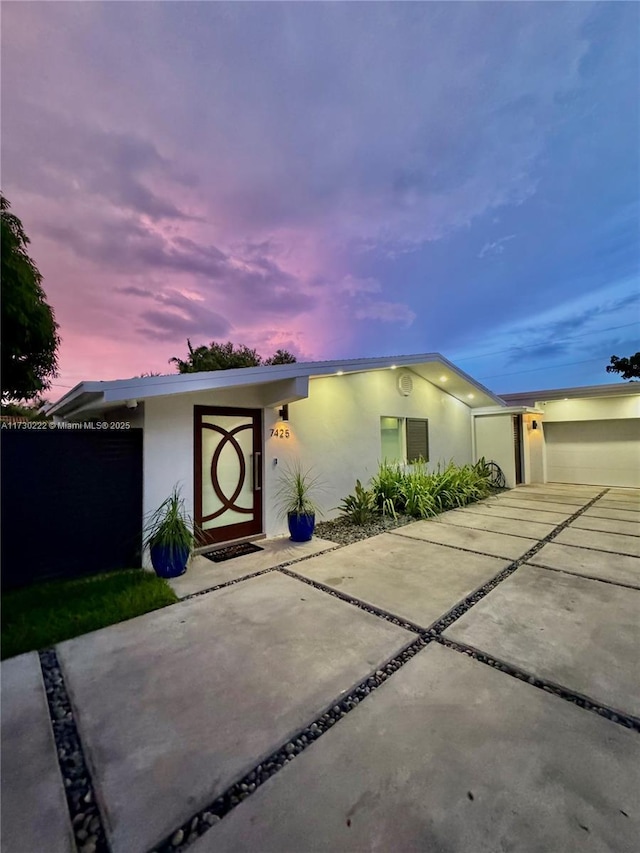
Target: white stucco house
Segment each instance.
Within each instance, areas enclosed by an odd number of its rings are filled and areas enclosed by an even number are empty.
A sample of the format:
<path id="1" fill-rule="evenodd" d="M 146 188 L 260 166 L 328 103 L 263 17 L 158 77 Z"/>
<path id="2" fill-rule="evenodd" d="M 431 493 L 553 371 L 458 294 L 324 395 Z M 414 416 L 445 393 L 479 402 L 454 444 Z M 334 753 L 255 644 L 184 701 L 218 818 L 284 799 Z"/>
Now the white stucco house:
<path id="1" fill-rule="evenodd" d="M 409 463 L 420 455 L 433 467 L 451 460 L 460 465 L 482 458 L 498 462 L 509 484 L 550 481 L 640 487 L 640 388 L 634 383 L 497 396 L 438 353 L 398 357 L 317 362 L 78 384 L 48 409 L 55 418 L 77 422 L 97 420 L 143 428 L 143 489 L 145 514 L 156 508 L 179 482 L 188 507 L 212 544 L 283 533 L 286 526 L 273 505 L 281 469 L 295 461 L 317 473 L 325 486 L 321 502 L 328 518 L 345 495 L 352 492 L 356 478 L 366 482 L 383 459 Z"/>

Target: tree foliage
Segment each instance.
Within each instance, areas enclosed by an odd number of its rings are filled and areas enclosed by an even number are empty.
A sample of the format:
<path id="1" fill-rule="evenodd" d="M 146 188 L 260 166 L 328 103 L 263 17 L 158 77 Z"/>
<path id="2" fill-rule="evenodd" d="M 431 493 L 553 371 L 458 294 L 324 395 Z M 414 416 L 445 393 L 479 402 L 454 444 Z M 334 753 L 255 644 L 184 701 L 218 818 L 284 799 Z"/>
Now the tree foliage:
<path id="1" fill-rule="evenodd" d="M 278 349 L 275 354 L 262 362 L 266 365 L 293 364 L 297 362 L 296 357 L 287 350 Z"/>
<path id="2" fill-rule="evenodd" d="M 617 373 L 622 374 L 622 379 L 629 380 L 640 378 L 640 352 L 637 352 L 629 357 L 623 357 L 611 356 L 610 364 L 606 366 L 607 373 Z"/>
<path id="3" fill-rule="evenodd" d="M 297 358 L 285 350 L 280 349 L 269 359 L 263 360 L 255 349 L 251 349 L 244 345 L 235 345 L 231 342 L 219 343 L 214 341 L 208 346 L 201 346 L 194 349 L 191 342 L 187 339 L 188 353 L 184 360 L 174 356 L 168 361 L 175 364 L 179 373 L 189 373 L 205 371 L 225 370 L 238 368 L 295 363 Z"/>
<path id="4" fill-rule="evenodd" d="M 57 351 L 60 341 L 53 311 L 47 302 L 42 285 L 42 275 L 26 250 L 29 242 L 20 219 L 9 211 L 10 205 L 4 195 L 0 194 L 1 246 L 1 283 L 2 287 L 1 336 L 2 401 L 30 400 L 38 396 L 41 391 L 50 387 L 51 381 L 57 374 Z"/>
<path id="5" fill-rule="evenodd" d="M 48 404 L 48 400 L 37 398 L 24 405 L 13 403 L 9 403 L 0 405 L 0 413 L 2 416 L 39 421 L 47 421 L 52 419 L 46 415 L 43 410 L 44 406 Z"/>

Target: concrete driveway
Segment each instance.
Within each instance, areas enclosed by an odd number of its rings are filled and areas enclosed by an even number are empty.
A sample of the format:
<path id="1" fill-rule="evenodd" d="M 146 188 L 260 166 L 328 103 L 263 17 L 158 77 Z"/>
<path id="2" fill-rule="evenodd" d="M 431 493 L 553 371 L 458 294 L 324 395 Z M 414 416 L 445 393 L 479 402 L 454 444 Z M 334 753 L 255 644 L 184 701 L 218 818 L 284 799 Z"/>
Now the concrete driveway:
<path id="1" fill-rule="evenodd" d="M 316 851 L 441 851 L 447 853 L 586 851 L 637 853 L 640 821 L 640 493 L 632 490 L 547 485 L 521 487 L 476 505 L 338 549 L 319 539 L 298 548 L 283 539 L 266 544 L 265 551 L 218 565 L 199 557 L 175 587 L 183 599 L 179 604 L 59 645 L 53 655 L 28 654 L 3 663 L 2 852 L 31 853 L 35 850 L 129 853 L 172 850 L 301 853 Z"/>

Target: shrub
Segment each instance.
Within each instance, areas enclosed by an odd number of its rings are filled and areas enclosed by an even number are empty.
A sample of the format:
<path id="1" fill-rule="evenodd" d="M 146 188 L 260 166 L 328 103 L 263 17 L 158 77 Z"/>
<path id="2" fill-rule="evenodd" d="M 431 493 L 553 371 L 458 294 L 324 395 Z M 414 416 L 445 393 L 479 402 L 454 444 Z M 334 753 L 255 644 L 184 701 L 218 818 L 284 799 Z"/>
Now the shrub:
<path id="1" fill-rule="evenodd" d="M 354 493 L 343 498 L 339 507 L 339 511 L 345 515 L 353 524 L 362 525 L 368 522 L 375 515 L 377 508 L 374 492 L 363 487 L 360 480 L 357 479 Z"/>
<path id="2" fill-rule="evenodd" d="M 390 464 L 386 462 L 380 463 L 378 474 L 372 478 L 371 483 L 375 504 L 378 510 L 384 515 L 390 515 L 396 519 L 398 512 L 403 512 L 405 500 L 402 487 L 404 478 L 404 472 L 398 464 Z"/>
<path id="3" fill-rule="evenodd" d="M 474 502 L 488 496 L 492 491 L 490 466 L 482 459 L 473 465 L 458 466 L 451 462 L 443 468 L 439 465 L 435 472 L 429 473 L 424 462 L 420 461 L 407 470 L 397 464 L 382 463 L 377 474 L 372 478 L 371 485 L 377 511 L 396 517 L 399 512 L 418 518 L 432 517 L 438 513 Z"/>

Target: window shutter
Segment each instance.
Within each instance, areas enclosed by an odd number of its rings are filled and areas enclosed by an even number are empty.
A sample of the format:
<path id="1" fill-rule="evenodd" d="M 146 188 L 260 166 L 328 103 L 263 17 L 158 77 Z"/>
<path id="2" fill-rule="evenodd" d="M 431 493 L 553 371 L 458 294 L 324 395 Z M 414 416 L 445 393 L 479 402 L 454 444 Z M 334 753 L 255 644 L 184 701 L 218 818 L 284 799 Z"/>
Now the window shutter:
<path id="1" fill-rule="evenodd" d="M 410 464 L 421 459 L 428 462 L 429 456 L 428 433 L 428 420 L 418 419 L 406 419 L 406 426 L 407 454 L 407 460 Z"/>

